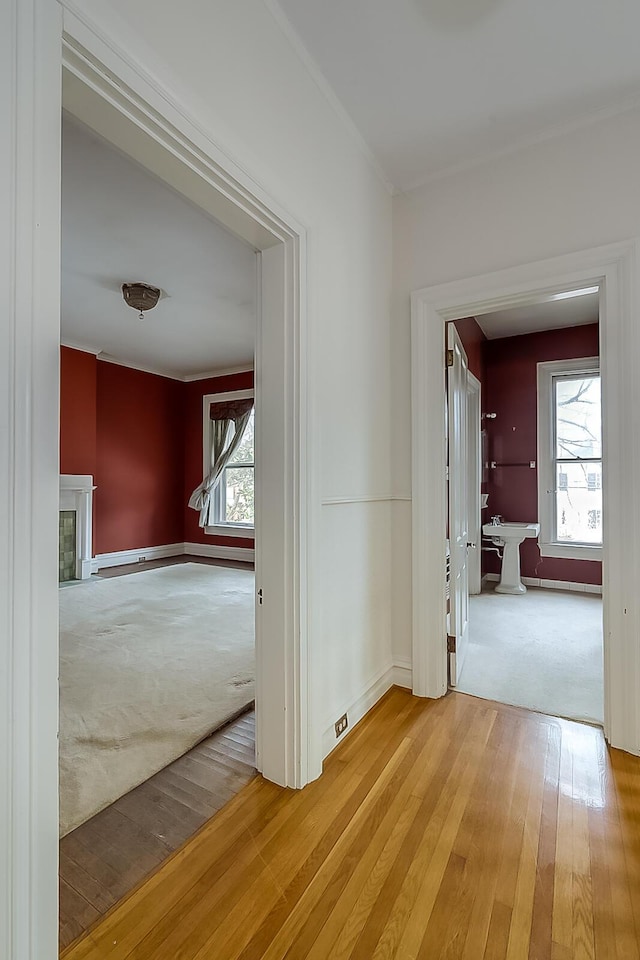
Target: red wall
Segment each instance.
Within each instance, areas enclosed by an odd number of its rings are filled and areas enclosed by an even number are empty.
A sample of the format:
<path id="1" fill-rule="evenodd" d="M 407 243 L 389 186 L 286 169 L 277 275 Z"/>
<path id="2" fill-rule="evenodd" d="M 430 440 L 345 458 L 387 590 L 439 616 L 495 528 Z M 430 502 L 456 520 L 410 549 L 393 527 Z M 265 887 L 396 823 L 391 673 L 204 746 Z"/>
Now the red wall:
<path id="1" fill-rule="evenodd" d="M 254 538 L 229 537 L 207 535 L 198 524 L 198 512 L 188 507 L 188 501 L 193 491 L 203 480 L 202 399 L 204 395 L 253 388 L 254 384 L 253 370 L 245 373 L 196 381 L 183 385 L 185 394 L 184 413 L 184 541 L 191 542 L 253 548 Z"/>
<path id="2" fill-rule="evenodd" d="M 183 542 L 183 519 L 180 499 L 183 487 L 183 384 L 177 381 L 106 362 L 99 362 L 97 382 L 97 461 L 95 502 L 96 522 L 96 554 Z"/>
<path id="3" fill-rule="evenodd" d="M 599 356 L 598 323 L 502 339 L 486 341 L 483 348 L 485 373 L 483 409 L 497 414 L 496 419 L 483 421 L 488 433 L 488 459 L 498 461 L 537 461 L 537 362 Z M 489 516 L 499 514 L 510 520 L 533 522 L 538 521 L 537 468 L 512 466 L 489 470 Z M 525 540 L 521 547 L 522 576 L 595 584 L 602 583 L 601 562 L 541 558 L 536 540 Z M 488 571 L 499 572 L 499 562 L 494 554 L 485 554 Z"/>
<path id="4" fill-rule="evenodd" d="M 60 360 L 61 367 L 60 408 L 60 472 L 63 474 L 96 475 L 96 384 L 98 363 L 94 355 L 62 346 Z"/>
<path id="5" fill-rule="evenodd" d="M 470 371 L 482 383 L 484 379 L 484 359 L 483 346 L 486 341 L 485 335 L 474 317 L 453 321 L 467 356 Z"/>
<path id="6" fill-rule="evenodd" d="M 62 346 L 61 351 L 60 430 L 61 473 L 93 474 L 96 487 L 94 505 L 94 554 L 183 542 L 193 542 L 253 548 L 254 538 L 208 536 L 198 527 L 198 513 L 186 506 L 192 490 L 202 481 L 202 396 L 210 393 L 253 388 L 253 372 L 186 383 L 97 360 L 94 355 Z"/>

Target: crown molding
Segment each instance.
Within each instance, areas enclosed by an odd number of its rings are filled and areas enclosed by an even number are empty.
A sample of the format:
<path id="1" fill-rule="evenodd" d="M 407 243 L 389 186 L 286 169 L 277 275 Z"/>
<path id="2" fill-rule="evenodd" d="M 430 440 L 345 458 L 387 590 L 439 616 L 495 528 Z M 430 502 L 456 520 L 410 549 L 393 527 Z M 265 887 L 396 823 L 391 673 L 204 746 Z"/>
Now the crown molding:
<path id="1" fill-rule="evenodd" d="M 254 363 L 222 368 L 216 368 L 192 374 L 183 374 L 178 372 L 123 360 L 94 347 L 89 347 L 65 338 L 60 340 L 60 345 L 72 349 L 95 356 L 97 360 L 162 377 L 186 383 L 234 375 L 254 371 Z"/>
<path id="2" fill-rule="evenodd" d="M 186 382 L 190 382 L 212 378 L 216 378 L 251 372 L 254 370 L 254 363 L 241 365 L 225 368 L 214 369 L 210 371 L 194 374 L 185 375 L 182 379 Z"/>
<path id="3" fill-rule="evenodd" d="M 637 95 L 620 103 L 588 113 L 571 121 L 555 124 L 528 136 L 522 137 L 511 143 L 493 151 L 488 151 L 444 167 L 431 173 L 426 173 L 395 189 L 393 195 L 406 195 L 438 181 L 456 176 L 500 159 L 573 133 L 590 126 L 638 109 L 640 105 L 640 96 Z"/>
<path id="4" fill-rule="evenodd" d="M 91 348 L 71 340 L 65 338 L 60 340 L 60 346 L 97 356 L 101 353 L 101 348 Z"/>

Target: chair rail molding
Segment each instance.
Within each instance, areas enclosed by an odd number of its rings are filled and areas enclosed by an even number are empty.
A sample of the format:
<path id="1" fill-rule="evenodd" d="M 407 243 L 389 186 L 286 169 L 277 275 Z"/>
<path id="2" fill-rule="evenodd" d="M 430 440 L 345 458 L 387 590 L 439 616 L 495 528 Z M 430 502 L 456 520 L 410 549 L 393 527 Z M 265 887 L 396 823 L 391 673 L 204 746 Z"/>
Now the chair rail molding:
<path id="1" fill-rule="evenodd" d="M 419 696 L 441 697 L 447 690 L 445 581 L 445 423 L 444 330 L 446 321 L 530 303 L 534 297 L 594 284 L 600 285 L 600 351 L 604 444 L 603 511 L 605 519 L 603 564 L 605 736 L 613 746 L 640 754 L 640 647 L 640 597 L 636 588 L 640 578 L 640 504 L 635 489 L 640 471 L 640 440 L 635 424 L 635 413 L 640 407 L 640 378 L 636 375 L 640 352 L 640 327 L 635 321 L 639 309 L 640 241 L 633 239 L 414 291 L 411 298 L 412 371 L 412 478 L 413 690 Z"/>

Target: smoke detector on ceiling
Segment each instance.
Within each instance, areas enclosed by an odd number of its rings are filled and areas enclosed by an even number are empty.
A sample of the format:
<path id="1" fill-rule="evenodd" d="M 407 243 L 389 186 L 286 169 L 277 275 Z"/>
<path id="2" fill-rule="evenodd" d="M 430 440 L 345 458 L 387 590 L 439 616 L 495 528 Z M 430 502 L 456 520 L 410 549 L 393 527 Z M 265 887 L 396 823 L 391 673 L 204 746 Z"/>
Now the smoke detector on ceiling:
<path id="1" fill-rule="evenodd" d="M 136 310 L 140 310 L 139 319 L 144 321 L 144 312 L 154 308 L 157 304 L 161 295 L 161 289 L 142 282 L 134 283 L 123 283 L 121 288 L 123 297 L 128 306 Z"/>

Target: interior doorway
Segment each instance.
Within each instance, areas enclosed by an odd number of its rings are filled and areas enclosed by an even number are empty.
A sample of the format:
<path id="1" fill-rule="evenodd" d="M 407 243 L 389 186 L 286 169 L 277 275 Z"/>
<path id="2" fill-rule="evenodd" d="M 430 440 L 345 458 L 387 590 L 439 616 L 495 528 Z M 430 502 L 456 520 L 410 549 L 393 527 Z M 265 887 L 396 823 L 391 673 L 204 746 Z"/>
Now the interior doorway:
<path id="1" fill-rule="evenodd" d="M 62 245 L 60 457 L 61 474 L 59 631 L 60 721 L 59 730 L 60 950 L 67 948 L 193 834 L 255 776 L 255 504 L 260 495 L 255 482 L 255 349 L 259 304 L 257 251 L 249 244 L 78 121 L 62 113 Z"/>
<path id="2" fill-rule="evenodd" d="M 634 434 L 634 377 L 627 345 L 636 338 L 633 292 L 638 252 L 635 240 L 508 268 L 480 276 L 424 288 L 412 293 L 412 521 L 413 688 L 415 695 L 441 697 L 448 689 L 446 633 L 446 551 L 445 322 L 531 302 L 532 297 L 597 285 L 600 293 L 600 364 L 604 387 L 602 406 L 605 469 L 603 487 L 603 505 L 607 534 L 602 546 L 604 646 L 604 734 L 613 746 L 636 754 L 640 735 L 635 693 L 639 680 L 635 652 L 638 627 L 634 603 L 638 574 L 636 558 L 628 543 L 629 507 L 636 502 L 634 488 L 636 469 L 635 452 L 624 439 Z"/>
<path id="3" fill-rule="evenodd" d="M 604 538 L 603 509 L 603 449 L 599 347 L 599 291 L 597 285 L 539 295 L 519 307 L 483 313 L 448 323 L 448 342 L 457 341 L 459 347 L 448 355 L 449 453 L 449 502 L 452 562 L 450 622 L 455 626 L 455 612 L 468 603 L 468 630 L 456 659 L 450 654 L 450 683 L 459 691 L 573 719 L 603 724 L 602 546 Z M 481 588 L 475 596 L 457 597 L 465 583 L 453 575 L 453 532 L 462 526 L 480 531 L 482 573 Z M 480 418 L 473 423 L 450 412 L 473 401 L 466 370 L 472 366 L 482 385 L 483 406 Z M 460 457 L 474 434 L 483 460 Z M 474 542 L 469 533 L 465 560 L 470 563 Z M 460 636 L 450 636 L 449 647 L 460 645 Z M 454 468 L 462 471 L 456 480 Z"/>
<path id="4" fill-rule="evenodd" d="M 65 109 L 206 210 L 210 204 L 220 220 L 259 250 L 261 299 L 257 349 L 259 415 L 267 425 L 261 444 L 281 452 L 277 458 L 257 450 L 256 461 L 261 477 L 257 520 L 262 545 L 256 558 L 263 601 L 258 626 L 258 703 L 257 762 L 266 778 L 298 788 L 321 772 L 321 746 L 307 729 L 306 584 L 307 547 L 306 448 L 307 443 L 304 228 L 224 156 L 163 93 L 91 32 L 91 28 L 69 15 L 62 46 L 60 11 L 37 9 L 37 55 L 28 47 L 31 24 L 22 31 L 24 64 L 33 56 L 39 82 L 29 96 L 30 106 L 38 112 L 37 122 L 28 123 L 26 102 L 19 128 L 30 131 L 23 155 L 44 144 L 45 162 L 29 165 L 17 178 L 28 192 L 37 182 L 38 206 L 45 222 L 29 224 L 19 258 L 34 280 L 20 284 L 31 298 L 19 342 L 28 337 L 29 347 L 17 350 L 16 370 L 27 391 L 36 383 L 36 415 L 25 413 L 24 457 L 18 457 L 17 488 L 25 492 L 15 507 L 16 516 L 30 516 L 39 533 L 37 548 L 27 538 L 24 545 L 24 598 L 34 597 L 31 619 L 15 637 L 29 636 L 13 666 L 16 711 L 11 731 L 7 782 L 17 784 L 11 796 L 31 797 L 30 803 L 6 808 L 6 821 L 16 849 L 31 849 L 31 856 L 8 860 L 9 887 L 24 893 L 7 914 L 9 939 L 40 955 L 53 954 L 57 937 L 56 831 L 57 629 L 57 571 L 49 559 L 56 544 L 59 479 L 55 455 L 58 339 L 56 301 L 58 176 L 56 156 L 56 123 L 59 117 L 59 67 L 62 54 Z M 46 435 L 51 441 L 38 456 L 32 453 Z"/>

